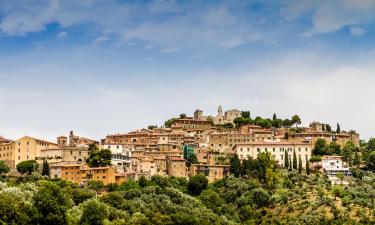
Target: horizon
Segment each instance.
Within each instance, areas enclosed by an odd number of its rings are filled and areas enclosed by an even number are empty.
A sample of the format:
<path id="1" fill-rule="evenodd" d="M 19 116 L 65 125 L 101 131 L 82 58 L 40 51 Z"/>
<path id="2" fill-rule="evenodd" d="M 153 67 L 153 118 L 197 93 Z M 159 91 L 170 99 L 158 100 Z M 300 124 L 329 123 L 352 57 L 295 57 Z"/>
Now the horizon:
<path id="1" fill-rule="evenodd" d="M 73 129 L 78 135 L 99 140 L 109 134 L 140 129 L 155 124 L 162 125 L 165 120 L 183 113 L 190 115 L 198 108 L 208 115 L 216 115 L 217 105 L 223 105 L 224 111 L 234 108 L 244 111 L 250 111 L 252 116 L 272 117 L 273 112 L 280 118 L 289 118 L 295 114 L 300 115 L 304 126 L 315 120 L 330 124 L 334 128 L 338 122 L 343 130 L 356 130 L 365 141 L 374 136 L 375 121 L 371 121 L 375 111 L 371 101 L 375 96 L 374 84 L 375 34 L 375 2 L 370 0 L 300 1 L 286 0 L 252 1 L 181 1 L 177 0 L 103 1 L 89 0 L 81 1 L 37 0 L 25 3 L 21 0 L 0 0 L 0 136 L 13 139 L 27 135 L 50 140 Z"/>

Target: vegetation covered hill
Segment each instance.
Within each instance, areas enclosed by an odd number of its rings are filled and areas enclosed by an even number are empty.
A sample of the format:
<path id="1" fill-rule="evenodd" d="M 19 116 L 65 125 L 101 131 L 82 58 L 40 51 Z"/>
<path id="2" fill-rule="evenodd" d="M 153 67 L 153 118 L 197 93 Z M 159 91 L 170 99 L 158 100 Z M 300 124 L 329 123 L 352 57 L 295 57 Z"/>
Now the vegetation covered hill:
<path id="1" fill-rule="evenodd" d="M 318 172 L 307 175 L 304 171 L 280 169 L 273 164 L 272 160 L 266 154 L 254 160 L 245 163 L 252 165 L 241 165 L 241 172 L 235 175 L 209 185 L 204 175 L 197 175 L 188 181 L 182 178 L 153 176 L 149 181 L 142 176 L 137 182 L 131 180 L 119 186 L 115 185 L 104 186 L 97 182 L 91 182 L 88 187 L 83 187 L 60 180 L 48 180 L 40 175 L 34 174 L 21 178 L 4 178 L 0 185 L 0 224 L 67 224 L 71 225 L 86 224 L 110 225 L 131 224 L 185 224 L 315 224 L 374 224 L 375 202 L 375 173 L 357 170 L 350 186 L 340 186 L 332 187 L 325 175 Z"/>

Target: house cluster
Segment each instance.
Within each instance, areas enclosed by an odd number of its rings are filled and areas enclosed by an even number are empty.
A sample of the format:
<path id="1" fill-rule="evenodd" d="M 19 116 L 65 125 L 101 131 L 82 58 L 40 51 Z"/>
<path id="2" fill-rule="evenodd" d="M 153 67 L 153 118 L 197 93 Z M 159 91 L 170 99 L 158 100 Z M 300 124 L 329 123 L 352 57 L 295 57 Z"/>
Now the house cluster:
<path id="1" fill-rule="evenodd" d="M 224 112 L 219 105 L 217 116 L 204 116 L 202 110 L 195 110 L 193 117 L 186 117 L 174 120 L 170 127 L 156 127 L 152 129 L 142 129 L 126 133 L 110 134 L 99 141 L 77 136 L 71 131 L 68 137 L 64 136 L 57 137 L 56 143 L 26 136 L 14 141 L 0 137 L 0 160 L 5 161 L 15 172 L 16 164 L 26 160 L 35 160 L 41 164 L 47 159 L 50 167 L 50 178 L 63 179 L 78 183 L 83 183 L 93 180 L 103 181 L 104 184 L 115 183 L 121 183 L 129 179 L 137 179 L 141 176 L 150 177 L 154 175 L 182 177 L 188 178 L 198 174 L 204 174 L 210 182 L 221 179 L 229 174 L 229 158 L 237 153 L 241 161 L 250 157 L 255 158 L 262 152 L 269 152 L 280 166 L 284 165 L 286 155 L 292 159 L 294 151 L 304 167 L 311 156 L 313 147 L 318 138 L 322 138 L 329 142 L 334 141 L 343 145 L 349 140 L 359 145 L 359 135 L 355 133 L 347 133 L 343 132 L 336 134 L 327 131 L 323 128 L 324 124 L 316 122 L 311 123 L 309 127 L 300 128 L 301 132 L 291 133 L 288 128 L 274 128 L 266 129 L 256 125 L 244 125 L 240 127 L 228 128 L 219 125 L 233 123 L 234 119 L 241 116 L 241 111 L 235 109 Z M 110 166 L 91 168 L 86 164 L 89 153 L 88 146 L 95 143 L 100 149 L 110 149 L 112 158 Z M 190 164 L 191 154 L 196 156 L 196 160 Z"/>

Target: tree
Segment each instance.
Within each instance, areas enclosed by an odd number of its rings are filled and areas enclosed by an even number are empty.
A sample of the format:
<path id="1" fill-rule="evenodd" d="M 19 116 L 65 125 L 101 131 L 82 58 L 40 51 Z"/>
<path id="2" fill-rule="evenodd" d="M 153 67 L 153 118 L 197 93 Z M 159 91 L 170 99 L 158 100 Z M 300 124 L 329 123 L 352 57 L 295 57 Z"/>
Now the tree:
<path id="1" fill-rule="evenodd" d="M 186 166 L 189 167 L 193 164 L 195 164 L 199 163 L 197 158 L 195 154 L 193 153 L 191 154 L 189 154 L 186 162 Z"/>
<path id="2" fill-rule="evenodd" d="M 326 147 L 325 152 L 326 155 L 341 155 L 341 146 L 334 141 L 330 142 L 330 143 L 328 147 Z"/>
<path id="3" fill-rule="evenodd" d="M 66 213 L 67 209 L 71 207 L 71 199 L 69 199 L 68 195 L 63 192 L 59 186 L 55 184 L 50 182 L 46 182 L 36 193 L 33 198 L 35 206 L 38 212 L 38 224 L 43 225 L 55 224 L 56 225 L 63 225 L 67 224 Z"/>
<path id="4" fill-rule="evenodd" d="M 338 133 L 341 133 L 341 129 L 339 123 L 337 123 L 336 132 L 336 133 L 340 134 Z"/>
<path id="5" fill-rule="evenodd" d="M 332 130 L 331 126 L 329 124 L 325 124 L 327 125 L 324 127 L 326 127 L 326 131 L 329 132 L 333 131 Z"/>
<path id="6" fill-rule="evenodd" d="M 321 156 L 325 154 L 326 144 L 326 140 L 321 138 L 319 138 L 315 143 L 313 151 L 313 155 L 319 155 Z"/>
<path id="7" fill-rule="evenodd" d="M 101 181 L 94 180 L 90 180 L 88 183 L 88 187 L 91 189 L 96 191 L 97 193 L 102 191 L 103 190 L 105 186 L 103 182 Z"/>
<path id="8" fill-rule="evenodd" d="M 109 211 L 107 206 L 103 203 L 102 203 L 95 199 L 92 199 L 87 202 L 84 206 L 80 224 L 85 225 L 102 225 L 104 224 L 104 220 L 108 218 L 109 214 Z"/>
<path id="9" fill-rule="evenodd" d="M 184 119 L 187 118 L 186 114 L 182 113 L 184 114 L 180 114 L 179 117 L 180 119 Z"/>
<path id="10" fill-rule="evenodd" d="M 245 118 L 250 118 L 250 111 L 242 111 L 242 117 Z"/>
<path id="11" fill-rule="evenodd" d="M 168 128 L 171 127 L 171 126 L 176 119 L 177 118 L 172 118 L 164 122 L 164 126 Z"/>
<path id="12" fill-rule="evenodd" d="M 157 128 L 157 125 L 149 125 L 148 128 L 149 130 L 153 130 L 153 129 Z"/>
<path id="13" fill-rule="evenodd" d="M 367 147 L 366 148 L 371 151 L 375 151 L 375 138 L 370 138 L 368 142 L 367 143 Z"/>
<path id="14" fill-rule="evenodd" d="M 35 213 L 35 209 L 29 201 L 25 201 L 22 196 L 23 194 L 19 192 L 11 192 L 2 190 L 0 193 L 0 224 L 5 225 L 22 225 L 37 224 L 32 221 L 34 218 Z"/>
<path id="15" fill-rule="evenodd" d="M 300 156 L 299 158 L 298 167 L 298 171 L 300 175 L 302 172 L 302 161 Z"/>
<path id="16" fill-rule="evenodd" d="M 287 150 L 285 150 L 284 155 L 284 166 L 285 168 L 289 168 L 289 158 Z"/>
<path id="17" fill-rule="evenodd" d="M 4 176 L 3 175 L 8 173 L 10 170 L 9 166 L 6 165 L 4 161 L 0 161 L 0 176 Z"/>
<path id="18" fill-rule="evenodd" d="M 235 177 L 239 177 L 241 173 L 241 161 L 239 159 L 237 154 L 235 154 L 232 158 L 231 156 L 230 163 L 230 171 Z"/>
<path id="19" fill-rule="evenodd" d="M 47 160 L 44 160 L 43 162 L 42 175 L 44 176 L 48 176 L 49 178 L 50 174 L 50 170 L 49 165 Z"/>
<path id="20" fill-rule="evenodd" d="M 310 168 L 309 161 L 306 156 L 306 167 L 305 165 L 306 169 L 306 174 L 309 175 L 310 175 L 310 171 L 311 173 Z"/>
<path id="21" fill-rule="evenodd" d="M 371 171 L 375 172 L 375 151 L 374 151 L 370 154 L 369 155 L 367 159 L 366 164 L 367 169 L 371 170 Z"/>
<path id="22" fill-rule="evenodd" d="M 338 172 L 336 176 L 341 182 L 343 181 L 345 176 L 344 175 L 342 172 Z"/>
<path id="23" fill-rule="evenodd" d="M 275 121 L 277 118 L 276 113 L 273 114 L 273 119 L 271 120 Z"/>
<path id="24" fill-rule="evenodd" d="M 350 164 L 352 163 L 353 158 L 353 154 L 356 149 L 356 148 L 353 142 L 352 141 L 348 141 L 345 145 L 342 151 L 342 156 L 344 160 Z"/>
<path id="25" fill-rule="evenodd" d="M 297 158 L 296 153 L 294 148 L 293 153 L 293 169 L 297 169 Z"/>
<path id="26" fill-rule="evenodd" d="M 208 179 L 203 175 L 199 174 L 194 176 L 189 180 L 188 185 L 188 190 L 190 194 L 195 195 L 199 195 L 202 191 L 206 189 L 208 185 Z"/>
<path id="27" fill-rule="evenodd" d="M 355 151 L 354 157 L 353 160 L 353 165 L 357 167 L 358 168 L 361 164 L 361 159 L 360 155 L 358 151 Z"/>
<path id="28" fill-rule="evenodd" d="M 28 161 L 23 161 L 17 164 L 17 171 L 21 173 L 22 174 L 26 173 L 30 174 L 35 171 L 36 171 L 38 167 L 38 163 L 34 160 L 26 160 Z"/>
<path id="29" fill-rule="evenodd" d="M 298 129 L 298 125 L 301 124 L 301 120 L 299 116 L 297 115 L 295 115 L 293 116 L 291 122 L 292 120 L 292 124 L 295 124 Z"/>
<path id="30" fill-rule="evenodd" d="M 292 121 L 288 119 L 284 119 L 282 123 L 283 127 L 291 127 L 292 125 Z"/>
<path id="31" fill-rule="evenodd" d="M 335 197 L 335 201 L 337 196 L 338 197 L 342 195 L 343 191 L 343 190 L 342 186 L 337 185 L 332 188 L 332 192 Z"/>
<path id="32" fill-rule="evenodd" d="M 138 180 L 138 185 L 143 188 L 144 187 L 146 187 L 148 182 L 145 176 L 142 175 Z"/>
<path id="33" fill-rule="evenodd" d="M 89 153 L 96 151 L 100 150 L 99 149 L 98 147 L 95 143 L 91 143 L 90 145 L 89 143 L 88 149 Z"/>
<path id="34" fill-rule="evenodd" d="M 252 191 L 252 198 L 254 202 L 257 206 L 259 208 L 267 206 L 270 204 L 270 196 L 267 191 L 262 188 L 257 188 L 253 190 Z"/>
<path id="35" fill-rule="evenodd" d="M 88 165 L 91 167 L 102 167 L 109 166 L 111 163 L 111 150 L 107 149 L 104 149 L 100 150 L 95 150 L 89 153 L 89 157 L 87 160 Z"/>

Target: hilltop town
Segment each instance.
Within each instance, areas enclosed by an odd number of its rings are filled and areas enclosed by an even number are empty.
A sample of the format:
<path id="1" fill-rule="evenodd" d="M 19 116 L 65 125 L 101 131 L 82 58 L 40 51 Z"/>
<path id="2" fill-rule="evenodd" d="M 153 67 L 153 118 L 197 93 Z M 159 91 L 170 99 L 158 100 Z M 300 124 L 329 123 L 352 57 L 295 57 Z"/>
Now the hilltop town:
<path id="1" fill-rule="evenodd" d="M 250 224 L 374 224 L 375 168 L 375 138 L 364 142 L 354 130 L 343 131 L 338 123 L 335 130 L 328 124 L 315 121 L 304 127 L 298 114 L 283 119 L 274 114 L 272 118 L 252 117 L 249 111 L 232 110 L 224 111 L 220 105 L 216 116 L 205 116 L 202 110 L 197 110 L 190 116 L 184 114 L 168 119 L 160 126 L 151 125 L 146 128 L 125 133 L 109 134 L 100 140 L 77 136 L 72 130 L 67 136 L 58 136 L 55 142 L 27 136 L 14 140 L 0 137 L 0 224 L 114 225 L 189 224 L 218 224 L 225 225 Z"/>
<path id="2" fill-rule="evenodd" d="M 43 162 L 48 164 L 50 178 L 67 180 L 78 184 L 87 183 L 91 180 L 101 181 L 105 184 L 115 183 L 119 184 L 130 179 L 137 180 L 142 176 L 150 179 L 154 175 L 189 178 L 199 174 L 204 174 L 211 183 L 230 175 L 230 158 L 236 154 L 241 161 L 251 158 L 256 159 L 258 154 L 262 152 L 269 152 L 274 160 L 280 167 L 285 167 L 291 161 L 294 153 L 304 169 L 313 154 L 313 150 L 318 140 L 324 140 L 327 144 L 334 143 L 338 146 L 344 147 L 348 142 L 359 148 L 360 143 L 359 134 L 354 131 L 341 131 L 339 126 L 333 131 L 330 125 L 318 122 L 311 122 L 309 127 L 300 127 L 301 120 L 297 114 L 289 119 L 279 119 L 275 113 L 271 119 L 258 117 L 252 119 L 249 111 L 242 111 L 235 109 L 224 111 L 220 105 L 216 116 L 206 116 L 203 111 L 197 109 L 191 117 L 184 114 L 166 121 L 162 127 L 154 126 L 121 134 L 110 134 L 101 140 L 95 140 L 77 136 L 72 130 L 68 136 L 58 136 L 55 142 L 47 141 L 34 137 L 23 137 L 13 141 L 5 138 L 0 138 L 0 160 L 5 162 L 11 168 L 9 175 L 17 175 L 17 165 L 26 161 L 35 160 L 41 174 Z M 95 151 L 110 150 L 109 164 L 102 163 L 98 166 L 92 166 L 88 161 L 94 147 Z"/>

